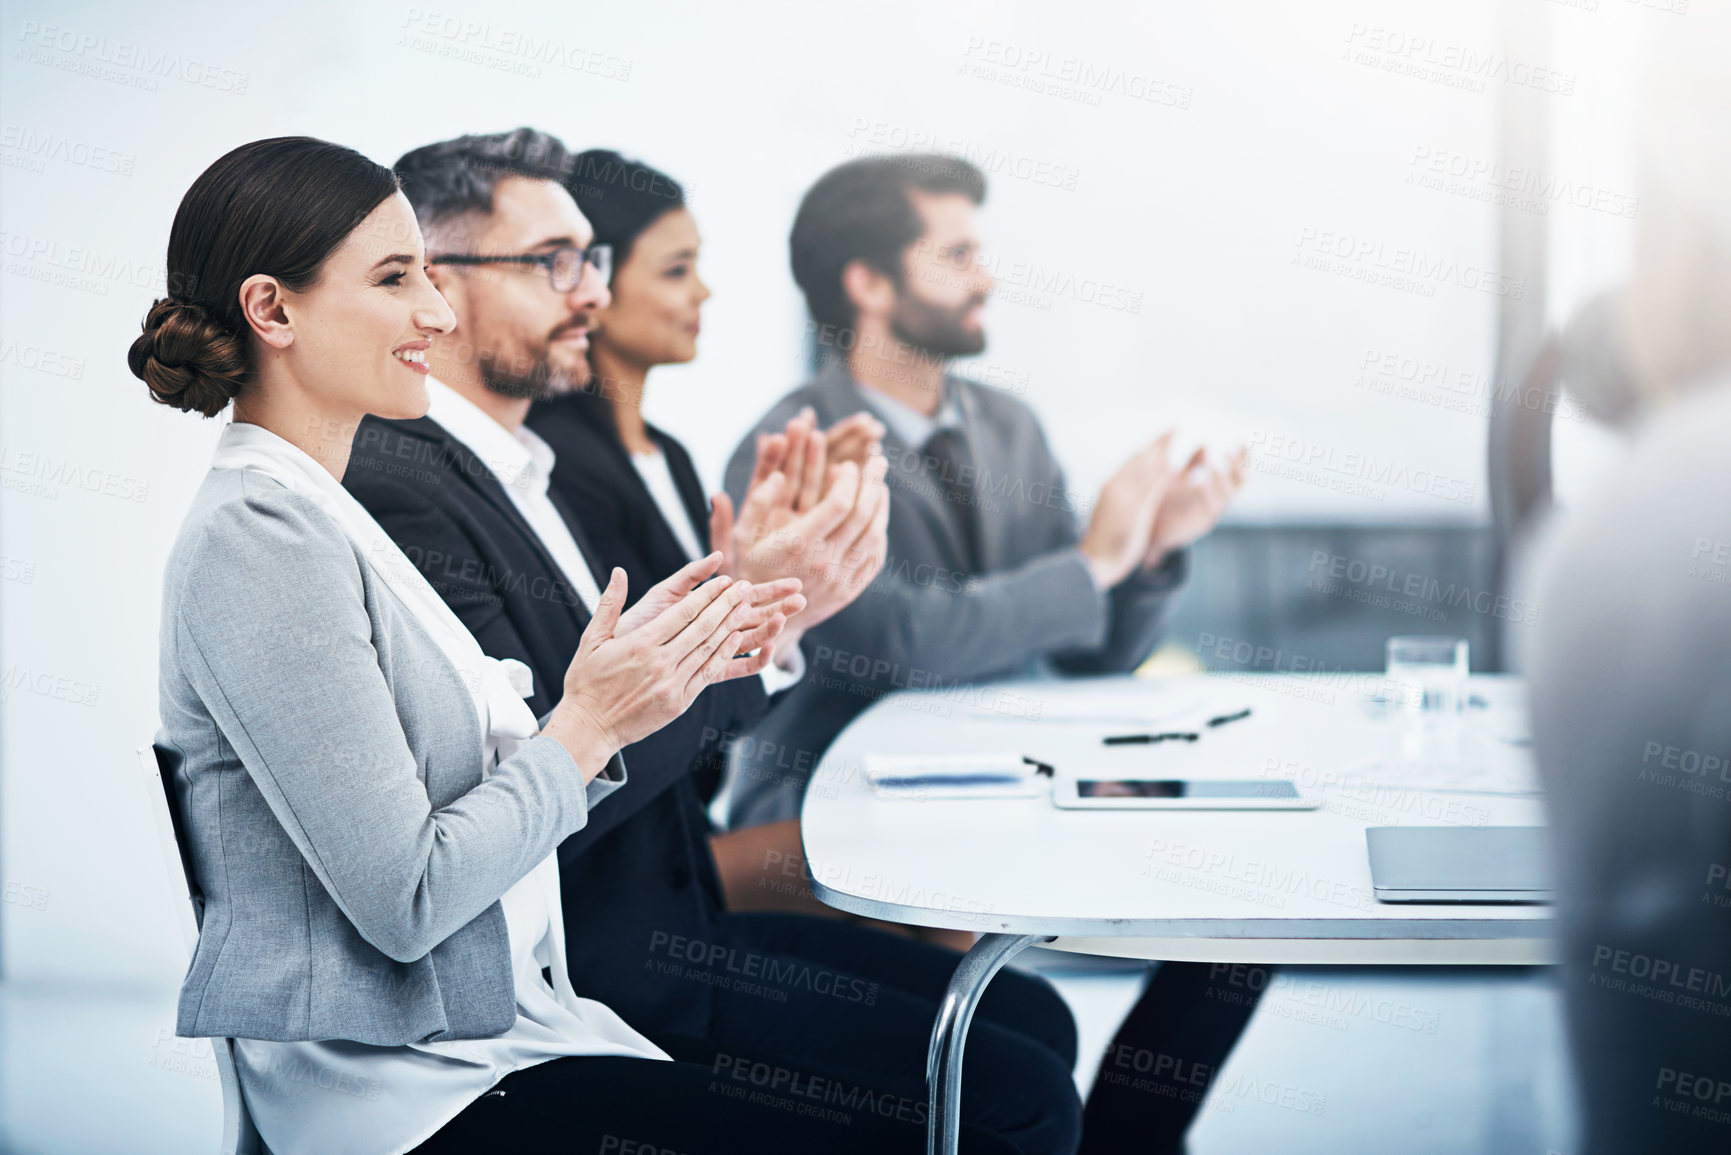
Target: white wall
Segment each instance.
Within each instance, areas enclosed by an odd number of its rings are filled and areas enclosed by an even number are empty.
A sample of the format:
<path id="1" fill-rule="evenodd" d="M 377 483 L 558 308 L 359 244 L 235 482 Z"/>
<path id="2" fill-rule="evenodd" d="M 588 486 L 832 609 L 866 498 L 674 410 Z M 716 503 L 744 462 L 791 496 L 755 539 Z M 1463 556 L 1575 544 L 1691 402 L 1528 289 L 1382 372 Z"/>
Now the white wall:
<path id="1" fill-rule="evenodd" d="M 1175 421 L 1194 438 L 1258 441 L 1265 451 L 1239 517 L 1457 520 L 1483 517 L 1482 385 L 1489 372 L 1497 296 L 1492 213 L 1478 185 L 1425 186 L 1428 163 L 1494 157 L 1496 94 L 1536 62 L 1503 59 L 1490 3 L 1018 4 L 457 4 L 139 5 L 40 1 L 0 9 L 4 279 L 0 281 L 1 552 L 0 658 L 5 688 L 0 873 L 6 973 L 171 982 L 184 962 L 162 919 L 155 848 L 141 818 L 132 749 L 154 730 L 158 577 L 181 514 L 205 467 L 217 425 L 151 405 L 123 355 L 159 285 L 167 230 L 182 191 L 220 153 L 251 138 L 300 132 L 342 141 L 384 161 L 436 138 L 534 123 L 580 146 L 619 146 L 689 181 L 705 238 L 704 273 L 714 289 L 697 364 L 656 374 L 651 416 L 685 436 L 712 481 L 740 432 L 802 373 L 803 311 L 787 272 L 786 234 L 799 194 L 826 166 L 883 144 L 959 150 L 995 168 L 984 228 L 1007 294 L 990 309 L 989 367 L 1026 390 L 1081 489 L 1092 490 L 1137 442 Z M 1418 263 L 1404 287 L 1373 283 L 1403 261 Z M 1277 476 L 1291 452 L 1314 463 L 1301 479 Z M 1433 480 L 1456 500 L 1419 493 Z"/>

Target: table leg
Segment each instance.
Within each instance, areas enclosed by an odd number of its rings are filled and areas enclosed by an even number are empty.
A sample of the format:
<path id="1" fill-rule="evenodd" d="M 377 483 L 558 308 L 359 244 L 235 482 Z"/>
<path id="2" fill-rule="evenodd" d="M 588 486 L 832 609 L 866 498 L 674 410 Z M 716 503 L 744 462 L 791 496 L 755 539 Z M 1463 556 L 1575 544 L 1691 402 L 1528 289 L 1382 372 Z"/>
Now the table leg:
<path id="1" fill-rule="evenodd" d="M 972 1016 L 989 981 L 1005 963 L 1030 945 L 1052 941 L 1053 936 L 985 933 L 962 958 L 950 982 L 932 1031 L 928 1055 L 928 1155 L 956 1155 L 959 1139 L 959 1112 L 963 1051 Z"/>

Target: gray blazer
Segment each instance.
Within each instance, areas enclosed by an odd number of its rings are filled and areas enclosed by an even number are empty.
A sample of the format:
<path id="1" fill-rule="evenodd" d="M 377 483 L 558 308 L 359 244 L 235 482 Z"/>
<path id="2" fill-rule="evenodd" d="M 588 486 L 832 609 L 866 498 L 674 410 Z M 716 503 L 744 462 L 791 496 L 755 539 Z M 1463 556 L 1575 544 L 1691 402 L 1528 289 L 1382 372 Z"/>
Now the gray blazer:
<path id="1" fill-rule="evenodd" d="M 1153 572 L 1139 571 L 1108 593 L 1098 590 L 1078 550 L 1079 518 L 1090 512 L 1092 494 L 1072 494 L 1031 408 L 1002 391 L 950 378 L 976 475 L 980 572 L 961 572 L 965 552 L 944 494 L 923 474 L 919 446 L 907 446 L 890 430 L 884 440 L 891 497 L 888 557 L 883 571 L 855 603 L 806 635 L 807 677 L 733 750 L 730 822 L 745 826 L 797 817 L 808 775 L 835 735 L 876 697 L 899 688 L 934 688 L 1055 668 L 1068 673 L 1106 673 L 1133 670 L 1154 650 L 1186 573 L 1187 557 L 1180 550 Z M 870 407 L 845 366 L 834 361 L 810 383 L 790 393 L 765 414 L 737 449 L 727 469 L 725 488 L 738 505 L 755 464 L 755 433 L 780 429 L 801 407 L 812 406 L 821 428 Z"/>
<path id="2" fill-rule="evenodd" d="M 1587 1155 L 1637 1151 L 1724 1153 L 1728 1131 L 1710 1101 L 1692 1099 L 1690 1087 L 1724 1087 L 1731 1069 L 1731 731 L 1731 381 L 1683 400 L 1639 431 L 1623 461 L 1559 518 L 1533 585 L 1540 613 L 1527 656 L 1534 756 L 1544 782 L 1555 845 L 1561 978 Z"/>
<path id="3" fill-rule="evenodd" d="M 256 470 L 212 469 L 196 495 L 166 566 L 160 641 L 161 743 L 183 756 L 177 783 L 195 877 L 204 894 L 199 941 L 179 998 L 177 1034 L 276 1040 L 351 1040 L 377 1045 L 489 1036 L 508 1030 L 515 1018 L 515 996 L 501 895 L 586 821 L 588 808 L 621 782 L 596 779 L 587 790 L 569 753 L 553 738 L 534 737 L 482 782 L 482 731 L 456 669 L 330 518 L 312 502 Z"/>

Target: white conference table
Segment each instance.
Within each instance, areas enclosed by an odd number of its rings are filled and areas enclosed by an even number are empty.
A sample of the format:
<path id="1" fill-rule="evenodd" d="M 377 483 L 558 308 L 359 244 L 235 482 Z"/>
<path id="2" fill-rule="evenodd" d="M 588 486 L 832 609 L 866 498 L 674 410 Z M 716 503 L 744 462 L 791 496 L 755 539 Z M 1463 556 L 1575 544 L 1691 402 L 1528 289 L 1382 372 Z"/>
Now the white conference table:
<path id="1" fill-rule="evenodd" d="M 1374 897 L 1364 830 L 1391 825 L 1543 825 L 1527 746 L 1523 686 L 1514 677 L 1475 676 L 1467 683 L 1471 702 L 1456 730 L 1416 737 L 1406 717 L 1380 700 L 1379 674 L 1222 675 L 1011 682 L 891 695 L 874 704 L 838 736 L 815 770 L 802 809 L 802 833 L 814 894 L 837 909 L 896 922 L 982 932 L 958 968 L 934 1027 L 927 1071 L 931 1096 L 928 1151 L 956 1150 L 962 1046 L 977 1001 L 997 969 L 1026 946 L 1155 960 L 1308 964 L 1510 965 L 1553 962 L 1551 909 L 1543 905 L 1383 904 Z M 864 755 L 975 753 L 1010 751 L 1052 765 L 1059 776 L 1289 778 L 1323 804 L 1313 811 L 1064 810 L 1052 806 L 1048 778 L 1032 798 L 967 798 L 882 794 L 866 778 Z M 1198 740 L 1105 747 L 1104 735 L 1196 731 Z M 1202 721 L 1247 708 L 1250 716 L 1214 728 Z"/>

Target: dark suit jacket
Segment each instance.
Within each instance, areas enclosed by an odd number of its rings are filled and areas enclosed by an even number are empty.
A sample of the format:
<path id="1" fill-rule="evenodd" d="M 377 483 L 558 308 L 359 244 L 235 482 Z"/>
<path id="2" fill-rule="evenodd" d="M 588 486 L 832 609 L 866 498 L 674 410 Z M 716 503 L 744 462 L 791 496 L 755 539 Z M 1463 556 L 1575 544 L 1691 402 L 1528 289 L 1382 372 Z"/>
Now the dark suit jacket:
<path id="1" fill-rule="evenodd" d="M 1138 571 L 1110 591 L 1098 591 L 1077 549 L 1080 515 L 1087 513 L 1093 495 L 1073 495 L 1031 409 L 1003 391 L 950 378 L 973 464 L 981 566 L 965 573 L 966 552 L 946 496 L 922 470 L 921 447 L 902 444 L 892 428 L 884 439 L 891 499 L 888 558 L 882 573 L 854 603 L 806 635 L 807 679 L 734 751 L 731 825 L 750 825 L 797 816 L 808 774 L 836 734 L 875 698 L 896 689 L 940 687 L 1029 672 L 1046 665 L 1071 674 L 1131 671 L 1154 650 L 1187 569 L 1187 554 L 1178 550 L 1153 572 Z M 738 503 L 755 462 L 755 433 L 778 429 L 803 406 L 814 408 L 820 428 L 870 407 L 845 366 L 833 363 L 811 383 L 790 393 L 765 414 L 736 450 L 727 470 L 726 489 Z"/>
<path id="2" fill-rule="evenodd" d="M 684 566 L 689 560 L 618 437 L 605 403 L 584 395 L 570 394 L 535 404 L 526 424 L 553 447 L 557 456 L 551 487 L 577 516 L 602 565 L 624 567 L 630 583 L 630 603 L 646 589 Z M 709 502 L 687 451 L 676 439 L 651 425 L 647 432 L 664 454 L 700 546 L 709 549 Z"/>
<path id="3" fill-rule="evenodd" d="M 628 584 L 627 606 L 634 604 L 644 591 L 692 561 L 686 554 L 618 436 L 608 404 L 596 396 L 574 393 L 536 403 L 526 423 L 553 448 L 556 458 L 550 488 L 583 526 L 594 564 L 605 569 L 617 566 L 626 570 Z M 686 513 L 702 548 L 709 549 L 709 504 L 688 453 L 676 438 L 650 425 L 648 433 L 665 455 Z M 705 806 L 714 798 L 722 778 L 723 758 L 705 759 L 693 774 L 693 786 Z M 736 731 L 762 712 L 760 708 L 748 719 L 737 720 Z"/>
<path id="4" fill-rule="evenodd" d="M 648 963 L 670 936 L 713 937 L 725 906 L 708 839 L 710 829 L 690 773 L 717 758 L 724 737 L 765 708 L 760 680 L 744 679 L 707 689 L 679 719 L 622 752 L 630 780 L 558 849 L 570 976 L 578 994 L 601 1000 L 645 1032 L 701 1035 L 707 1027 L 711 991 L 704 984 L 660 975 Z M 535 694 L 529 703 L 539 717 L 555 704 L 589 614 L 493 474 L 469 449 L 429 418 L 400 422 L 367 418 L 360 427 L 343 483 L 430 580 L 490 656 L 523 660 L 534 673 Z M 593 566 L 596 557 L 568 507 L 560 510 Z"/>

